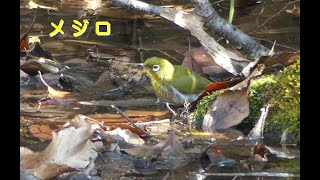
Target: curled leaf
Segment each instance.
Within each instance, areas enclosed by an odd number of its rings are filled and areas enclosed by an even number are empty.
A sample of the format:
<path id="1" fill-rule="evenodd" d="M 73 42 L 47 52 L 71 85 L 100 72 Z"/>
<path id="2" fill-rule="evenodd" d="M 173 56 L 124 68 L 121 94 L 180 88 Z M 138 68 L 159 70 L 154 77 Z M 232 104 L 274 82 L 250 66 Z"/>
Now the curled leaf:
<path id="1" fill-rule="evenodd" d="M 38 72 L 40 76 L 41 81 L 48 87 L 49 97 L 56 98 L 63 98 L 69 95 L 71 95 L 71 92 L 59 91 L 54 89 L 47 84 L 42 77 L 41 73 L 39 70 Z"/>
<path id="2" fill-rule="evenodd" d="M 234 91 L 226 91 L 217 97 L 216 101 L 212 105 L 207 113 L 204 117 L 203 123 L 202 127 L 204 131 L 212 132 L 216 129 L 226 129 L 241 123 L 243 119 L 249 115 L 249 104 L 248 99 L 247 88 L 242 89 Z"/>

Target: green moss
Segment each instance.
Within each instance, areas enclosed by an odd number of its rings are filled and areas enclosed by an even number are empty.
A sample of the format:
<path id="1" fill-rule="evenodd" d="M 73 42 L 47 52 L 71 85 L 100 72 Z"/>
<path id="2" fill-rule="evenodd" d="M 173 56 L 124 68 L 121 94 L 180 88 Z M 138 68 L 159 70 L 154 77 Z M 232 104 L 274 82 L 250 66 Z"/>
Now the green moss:
<path id="1" fill-rule="evenodd" d="M 266 121 L 266 133 L 281 134 L 284 130 L 288 130 L 289 133 L 294 136 L 297 141 L 300 142 L 300 59 L 298 59 L 296 63 L 284 69 L 283 73 L 279 74 L 277 83 L 270 93 L 274 94 L 272 98 L 269 102 L 273 104 L 273 108 L 271 109 Z"/>
<path id="2" fill-rule="evenodd" d="M 283 172 L 287 172 L 295 174 L 300 174 L 300 159 L 296 159 L 286 160 L 279 158 L 273 158 L 273 159 L 269 161 L 269 163 L 266 168 L 270 169 L 274 171 Z"/>
<path id="3" fill-rule="evenodd" d="M 256 79 L 252 80 L 250 87 L 249 95 L 250 113 L 250 114 L 238 127 L 243 130 L 249 132 L 252 128 L 259 117 L 260 115 L 260 110 L 263 104 L 263 100 L 266 95 L 267 88 L 268 90 L 272 84 L 275 84 L 276 80 L 276 76 L 272 75 L 265 75 Z M 196 124 L 202 124 L 202 121 L 204 116 L 207 112 L 209 108 L 216 99 L 218 95 L 222 93 L 223 91 L 224 90 L 219 90 L 221 91 L 214 92 L 200 100 L 193 115 L 196 122 Z M 196 127 L 201 127 L 201 125 L 196 125 Z"/>
<path id="4" fill-rule="evenodd" d="M 272 86 L 276 83 L 277 77 L 274 75 L 264 75 L 262 76 L 252 80 L 249 88 L 249 104 L 250 112 L 249 116 L 244 119 L 242 123 L 237 126 L 239 129 L 243 130 L 244 134 L 248 134 L 251 129 L 252 129 L 256 122 L 259 118 L 261 113 L 260 109 L 262 108 L 263 104 L 268 98 L 268 90 L 272 88 Z"/>
<path id="5" fill-rule="evenodd" d="M 266 128 L 265 132 L 274 135 L 281 135 L 284 130 L 287 130 L 290 135 L 293 135 L 298 142 L 300 141 L 300 57 L 296 62 L 296 63 L 284 69 L 283 72 L 276 75 L 264 75 L 251 81 L 249 92 L 249 102 L 250 112 L 249 116 L 245 118 L 243 122 L 237 126 L 240 129 L 246 134 L 251 130 L 260 116 L 261 112 L 260 110 L 265 102 L 273 104 L 273 107 L 269 111 L 266 122 Z M 199 102 L 193 114 L 196 128 L 201 128 L 203 118 L 209 108 L 216 99 L 218 95 L 224 91 L 220 90 L 205 97 Z"/>

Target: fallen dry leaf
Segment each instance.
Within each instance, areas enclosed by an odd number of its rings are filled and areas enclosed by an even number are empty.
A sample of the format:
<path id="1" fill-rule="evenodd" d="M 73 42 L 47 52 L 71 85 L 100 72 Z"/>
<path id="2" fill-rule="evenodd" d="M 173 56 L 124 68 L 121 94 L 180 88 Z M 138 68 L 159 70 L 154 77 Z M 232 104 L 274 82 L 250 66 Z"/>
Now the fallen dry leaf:
<path id="1" fill-rule="evenodd" d="M 27 31 L 20 36 L 20 51 L 23 52 L 28 51 L 30 49 L 29 44 L 29 33 L 32 28 L 33 28 L 35 21 L 35 20 L 37 16 L 37 10 L 36 8 L 34 18 L 31 25 L 30 26 Z"/>
<path id="2" fill-rule="evenodd" d="M 36 57 L 37 58 L 27 59 L 29 60 L 21 63 L 20 61 L 20 69 L 29 75 L 34 76 L 38 74 L 38 70 L 39 71 L 44 74 L 45 73 L 58 73 L 59 71 L 59 65 L 52 60 L 41 57 L 40 58 Z"/>
<path id="3" fill-rule="evenodd" d="M 63 98 L 69 95 L 71 95 L 71 92 L 68 92 L 56 90 L 52 88 L 49 86 L 48 87 L 49 97 L 56 98 Z"/>
<path id="4" fill-rule="evenodd" d="M 236 78 L 232 78 L 234 79 L 219 82 L 215 82 L 211 84 L 209 84 L 199 97 L 194 101 L 191 103 L 190 110 L 193 110 L 196 106 L 198 102 L 199 101 L 204 97 L 215 91 L 222 90 L 220 89 L 225 89 L 229 87 L 231 87 L 239 83 L 245 79 L 244 77 L 238 77 Z"/>
<path id="5" fill-rule="evenodd" d="M 109 90 L 117 88 L 120 85 L 112 78 L 109 70 L 108 70 L 106 71 L 101 75 L 100 76 L 96 82 L 95 81 L 95 86 Z"/>
<path id="6" fill-rule="evenodd" d="M 29 125 L 29 130 L 33 135 L 34 136 L 38 138 L 42 141 L 47 141 L 52 139 L 52 131 L 48 125 L 31 125 L 30 127 Z"/>
<path id="7" fill-rule="evenodd" d="M 249 115 L 249 106 L 247 88 L 242 88 L 244 89 L 232 91 L 228 90 L 218 96 L 216 100 L 210 108 L 204 117 L 203 122 L 202 128 L 204 131 L 211 132 L 217 129 L 226 129 L 241 123 L 243 119 Z"/>
<path id="8" fill-rule="evenodd" d="M 165 119 L 167 115 L 167 111 L 151 111 L 153 110 L 148 111 L 144 110 L 145 111 L 139 110 L 127 110 L 123 112 L 134 122 L 147 122 Z M 103 122 L 107 124 L 105 125 L 111 125 L 121 123 L 127 123 L 128 121 L 118 113 L 104 113 L 102 114 L 97 114 L 87 115 L 89 116 L 100 122 Z M 120 100 L 124 102 L 122 103 L 128 102 L 128 107 L 133 107 L 131 106 L 137 105 L 138 101 L 144 103 L 145 102 L 144 106 L 150 103 L 145 103 L 146 102 L 141 99 L 136 99 L 130 100 L 130 99 L 126 101 L 124 100 Z M 107 104 L 109 105 L 108 106 L 118 103 L 111 103 L 116 101 L 113 101 Z M 153 105 L 156 101 L 156 99 L 153 99 Z M 133 103 L 135 102 L 136 104 Z M 142 104 L 140 105 L 143 106 Z"/>
<path id="9" fill-rule="evenodd" d="M 189 51 L 188 50 L 185 52 L 181 52 L 185 57 L 182 63 L 182 66 L 185 66 L 202 75 L 208 75 L 212 80 L 216 81 L 220 81 L 227 78 L 232 76 L 232 74 L 227 71 L 215 62 L 211 55 L 206 51 L 204 47 L 200 47 L 198 48 L 194 48 Z"/>
<path id="10" fill-rule="evenodd" d="M 111 131 L 115 129 L 119 128 L 123 130 L 125 129 L 129 130 L 133 133 L 136 134 L 141 137 L 142 136 L 146 135 L 144 132 L 139 129 L 136 128 L 132 126 L 127 124 L 122 123 L 120 124 L 115 124 L 113 125 L 109 128 Z"/>
<path id="11" fill-rule="evenodd" d="M 70 122 L 71 123 L 67 123 L 67 125 L 70 125 L 75 127 L 79 127 L 84 126 L 90 124 L 91 124 L 93 129 L 99 129 L 106 130 L 106 127 L 104 126 L 104 122 L 102 122 L 84 115 L 79 114 L 73 118 Z"/>
<path id="12" fill-rule="evenodd" d="M 82 170 L 86 168 L 89 164 L 90 160 L 94 160 L 98 155 L 96 151 L 93 150 L 93 144 L 90 140 L 91 135 L 92 137 L 93 131 L 90 124 L 79 128 L 71 127 L 62 130 L 57 133 L 53 132 L 52 134 L 53 138 L 52 141 L 44 151 L 40 152 L 34 152 L 28 149 L 29 148 L 20 147 L 20 164 L 21 168 L 34 175 L 42 179 L 48 179 L 53 178 L 64 172 L 68 172 L 75 169 L 78 170 Z"/>
<path id="13" fill-rule="evenodd" d="M 49 97 L 54 98 L 64 98 L 72 94 L 70 93 L 72 92 L 59 91 L 54 89 L 47 84 L 42 77 L 41 73 L 39 70 L 38 72 L 40 76 L 41 81 L 48 87 Z"/>
<path id="14" fill-rule="evenodd" d="M 130 130 L 126 129 L 123 130 L 119 128 L 115 129 L 109 132 L 109 135 L 117 135 L 123 138 L 124 140 L 125 141 L 130 144 L 141 145 L 142 145 L 146 142 L 144 140 L 140 138 L 137 134 L 132 133 Z"/>
<path id="15" fill-rule="evenodd" d="M 276 55 L 266 57 L 262 57 L 262 61 L 265 66 L 266 66 L 266 70 L 273 70 L 273 71 L 278 68 L 279 69 L 283 69 L 281 68 L 286 67 L 296 62 L 300 57 L 300 52 L 279 52 L 275 54 Z"/>
<path id="16" fill-rule="evenodd" d="M 162 154 L 163 157 L 167 157 L 169 156 L 171 160 L 173 158 L 170 156 L 178 156 L 180 158 L 186 159 L 190 159 L 190 158 L 183 147 L 182 146 L 181 142 L 178 139 L 175 133 L 177 133 L 173 130 L 171 130 L 163 148 L 164 148 Z M 174 149 L 175 153 L 172 153 L 174 152 L 167 150 L 169 149 Z"/>
<path id="17" fill-rule="evenodd" d="M 31 9 L 35 9 L 39 8 L 44 9 L 56 11 L 58 11 L 58 8 L 54 7 L 45 6 L 34 3 L 36 2 L 30 1 L 28 5 L 28 8 Z"/>

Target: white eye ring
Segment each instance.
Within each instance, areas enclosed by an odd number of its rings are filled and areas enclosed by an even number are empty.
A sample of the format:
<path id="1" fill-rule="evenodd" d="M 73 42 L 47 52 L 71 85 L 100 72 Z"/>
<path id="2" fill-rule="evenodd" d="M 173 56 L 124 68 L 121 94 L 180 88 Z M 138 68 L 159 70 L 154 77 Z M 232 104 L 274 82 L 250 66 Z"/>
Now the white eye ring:
<path id="1" fill-rule="evenodd" d="M 156 72 L 160 70 L 160 66 L 158 65 L 153 65 L 152 69 L 155 73 Z"/>

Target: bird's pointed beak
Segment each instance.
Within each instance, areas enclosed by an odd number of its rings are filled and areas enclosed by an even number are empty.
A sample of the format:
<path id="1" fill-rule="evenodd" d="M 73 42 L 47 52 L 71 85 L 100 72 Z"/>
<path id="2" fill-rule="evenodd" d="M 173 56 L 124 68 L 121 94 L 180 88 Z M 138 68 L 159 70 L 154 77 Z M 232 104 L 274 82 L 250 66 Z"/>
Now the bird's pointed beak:
<path id="1" fill-rule="evenodd" d="M 141 69 L 143 69 L 144 65 L 143 63 L 139 63 L 133 66 L 133 67 Z"/>

